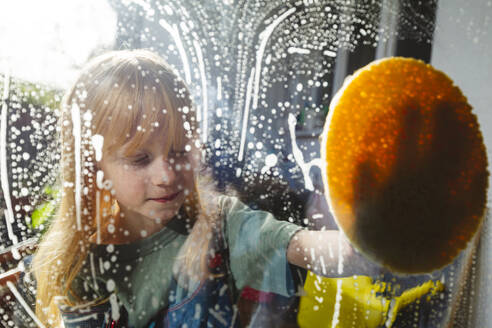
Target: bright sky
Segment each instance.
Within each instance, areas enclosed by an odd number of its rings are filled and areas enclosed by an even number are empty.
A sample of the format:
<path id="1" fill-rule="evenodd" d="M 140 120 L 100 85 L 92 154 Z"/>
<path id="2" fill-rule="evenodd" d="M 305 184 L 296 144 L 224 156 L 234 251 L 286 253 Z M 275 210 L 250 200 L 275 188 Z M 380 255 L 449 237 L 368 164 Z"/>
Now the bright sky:
<path id="1" fill-rule="evenodd" d="M 111 47 L 116 37 L 117 19 L 116 14 L 105 0 L 8 0 L 0 2 L 0 73 L 10 71 L 12 76 L 18 77 L 29 81 L 49 84 L 64 88 L 70 84 L 78 69 L 88 58 L 92 51 L 102 46 Z"/>

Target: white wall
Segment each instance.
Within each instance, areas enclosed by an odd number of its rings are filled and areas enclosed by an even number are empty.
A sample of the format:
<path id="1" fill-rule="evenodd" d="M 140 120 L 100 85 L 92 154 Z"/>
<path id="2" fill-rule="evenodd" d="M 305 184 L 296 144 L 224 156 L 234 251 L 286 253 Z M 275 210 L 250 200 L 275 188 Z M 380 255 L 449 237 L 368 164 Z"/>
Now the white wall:
<path id="1" fill-rule="evenodd" d="M 459 0 L 440 0 L 437 12 L 437 25 L 435 33 L 431 63 L 434 67 L 443 71 L 450 76 L 461 89 L 473 107 L 479 121 L 488 151 L 489 164 L 492 160 L 492 0 L 484 0 L 465 1 Z M 489 200 L 492 199 L 492 188 L 489 188 Z"/>
<path id="2" fill-rule="evenodd" d="M 492 153 L 492 0 L 475 0 L 471 1 L 453 0 L 440 0 L 437 15 L 431 64 L 449 75 L 461 89 L 477 115 L 486 144 L 489 163 L 489 171 L 491 171 Z M 464 310 L 473 312 L 469 327 L 490 327 L 492 320 L 490 309 L 492 302 L 492 244 L 491 221 L 489 216 L 481 236 L 481 241 L 477 251 L 477 264 L 473 270 L 475 277 L 474 286 L 475 298 L 471 303 L 473 308 Z M 488 207 L 491 208 L 492 188 L 489 187 L 488 198 Z"/>

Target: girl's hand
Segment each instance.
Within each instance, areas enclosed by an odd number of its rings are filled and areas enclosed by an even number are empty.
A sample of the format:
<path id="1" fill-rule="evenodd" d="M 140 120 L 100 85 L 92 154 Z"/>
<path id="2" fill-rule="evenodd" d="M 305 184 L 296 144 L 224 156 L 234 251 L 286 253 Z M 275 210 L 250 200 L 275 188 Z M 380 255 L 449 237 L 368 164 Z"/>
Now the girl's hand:
<path id="1" fill-rule="evenodd" d="M 287 250 L 287 259 L 290 263 L 310 270 L 317 274 L 327 277 L 344 277 L 356 275 L 376 276 L 382 273 L 384 269 L 370 261 L 363 256 L 352 247 L 344 235 L 340 232 L 335 230 L 321 231 L 312 231 L 302 230 L 294 235 L 289 244 Z"/>

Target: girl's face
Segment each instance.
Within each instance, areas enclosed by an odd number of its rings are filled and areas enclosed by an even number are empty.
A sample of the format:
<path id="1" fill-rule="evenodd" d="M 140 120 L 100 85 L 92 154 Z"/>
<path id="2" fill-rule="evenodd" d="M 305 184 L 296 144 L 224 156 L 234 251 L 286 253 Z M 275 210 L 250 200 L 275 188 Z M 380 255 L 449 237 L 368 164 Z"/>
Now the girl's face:
<path id="1" fill-rule="evenodd" d="M 166 140 L 164 133 L 160 133 L 138 147 L 128 155 L 124 145 L 113 153 L 109 154 L 105 153 L 100 163 L 105 179 L 110 180 L 123 218 L 124 228 L 131 233 L 140 233 L 142 237 L 157 231 L 177 214 L 186 197 L 193 189 L 193 169 L 191 163 L 191 154 L 183 145 L 183 149 L 171 149 L 166 155 L 162 140 Z"/>

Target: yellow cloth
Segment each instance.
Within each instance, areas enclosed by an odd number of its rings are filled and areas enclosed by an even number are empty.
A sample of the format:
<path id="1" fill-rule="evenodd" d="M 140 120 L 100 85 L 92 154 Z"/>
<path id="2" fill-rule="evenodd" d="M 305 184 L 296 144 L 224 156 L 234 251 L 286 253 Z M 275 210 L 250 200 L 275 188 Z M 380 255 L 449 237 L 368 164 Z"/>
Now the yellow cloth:
<path id="1" fill-rule="evenodd" d="M 332 328 L 361 327 L 373 328 L 385 325 L 391 327 L 399 310 L 427 294 L 434 295 L 445 288 L 440 281 L 428 281 L 418 286 L 403 292 L 400 296 L 394 297 L 382 296 L 381 292 L 391 295 L 391 285 L 380 282 L 374 283 L 370 277 L 364 276 L 341 278 L 325 278 L 309 272 L 304 288 L 306 294 L 301 297 L 298 319 L 298 323 L 300 327 Z"/>

